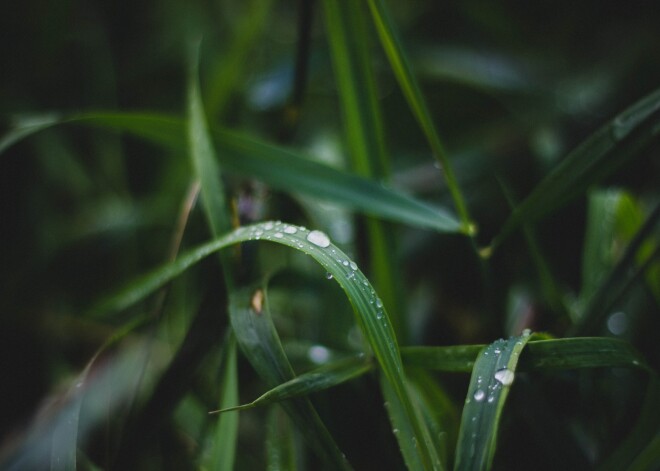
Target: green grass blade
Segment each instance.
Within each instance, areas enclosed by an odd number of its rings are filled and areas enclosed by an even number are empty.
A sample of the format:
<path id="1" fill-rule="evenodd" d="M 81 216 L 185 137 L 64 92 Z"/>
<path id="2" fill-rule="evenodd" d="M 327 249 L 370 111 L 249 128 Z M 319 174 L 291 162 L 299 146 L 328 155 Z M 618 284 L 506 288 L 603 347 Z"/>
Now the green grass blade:
<path id="1" fill-rule="evenodd" d="M 473 233 L 475 229 L 470 219 L 466 205 L 450 163 L 439 136 L 436 131 L 435 127 L 420 88 L 417 82 L 388 12 L 382 0 L 367 0 L 383 47 L 390 62 L 392 69 L 414 115 L 421 127 L 430 145 L 432 152 L 440 164 L 444 172 L 447 184 L 463 226 L 463 231 L 469 234 Z"/>
<path id="2" fill-rule="evenodd" d="M 198 80 L 198 52 L 199 44 L 191 54 L 187 93 L 188 108 L 187 125 L 187 133 L 190 155 L 197 179 L 200 181 L 202 202 L 211 230 L 211 234 L 215 237 L 222 233 L 228 232 L 231 228 L 231 220 L 224 194 L 224 190 L 220 176 L 220 170 L 213 146 L 207 123 Z"/>
<path id="3" fill-rule="evenodd" d="M 498 340 L 487 347 L 481 352 L 473 370 L 462 416 L 456 453 L 455 470 L 487 470 L 491 468 L 496 446 L 497 433 L 501 414 L 511 385 L 514 379 L 518 358 L 531 335 L 524 335 L 506 340 Z"/>
<path id="4" fill-rule="evenodd" d="M 609 174 L 639 152 L 645 146 L 660 133 L 660 90 L 656 90 L 621 113 L 598 130 L 579 146 L 571 152 L 536 186 L 532 192 L 521 204 L 516 207 L 491 244 L 492 249 L 497 247 L 516 229 L 523 223 L 532 223 L 581 194 L 588 186 Z"/>
<path id="5" fill-rule="evenodd" d="M 357 174 L 369 178 L 385 178 L 389 176 L 389 159 L 385 150 L 381 111 L 378 104 L 376 86 L 372 71 L 368 47 L 369 38 L 366 32 L 366 24 L 363 6 L 360 2 L 347 1 L 325 0 L 324 5 L 326 28 L 331 48 L 334 72 L 340 96 L 340 102 L 343 115 L 343 124 L 351 165 Z M 406 320 L 402 317 L 404 312 L 402 291 L 395 279 L 394 259 L 390 256 L 394 249 L 394 235 L 392 231 L 387 231 L 385 226 L 381 221 L 370 218 L 366 220 L 371 280 L 382 295 L 384 301 L 391 309 L 393 325 L 399 339 L 407 339 Z"/>
<path id="6" fill-rule="evenodd" d="M 362 355 L 338 360 L 297 376 L 292 379 L 274 387 L 250 403 L 223 408 L 213 413 L 223 413 L 235 410 L 244 410 L 277 402 L 292 398 L 304 396 L 333 387 L 361 376 L 372 369 L 372 364 Z"/>
<path id="7" fill-rule="evenodd" d="M 260 179 L 274 187 L 294 193 L 306 194 L 357 210 L 365 214 L 417 227 L 436 230 L 440 232 L 458 232 L 461 226 L 458 220 L 449 211 L 422 202 L 400 192 L 385 188 L 376 182 L 311 161 L 297 152 L 263 142 L 239 133 L 218 128 L 212 130 L 217 150 L 222 153 L 225 170 Z M 106 127 L 132 134 L 178 152 L 187 152 L 185 123 L 177 117 L 159 114 L 119 113 L 90 113 L 64 119 L 54 124 L 75 123 L 89 126 Z M 11 131 L 8 136 L 13 143 L 29 135 L 23 128 Z M 30 134 L 46 128 L 42 126 L 30 128 Z"/>
<path id="8" fill-rule="evenodd" d="M 230 471 L 234 469 L 234 465 L 238 435 L 239 413 L 228 413 L 220 417 L 215 427 L 213 444 L 211 446 L 208 468 L 221 471 Z M 236 341 L 234 335 L 230 334 L 227 338 L 223 352 L 223 360 L 221 366 L 222 374 L 220 408 L 224 409 L 232 407 L 238 404 L 238 383 Z"/>
<path id="9" fill-rule="evenodd" d="M 269 312 L 268 301 L 263 288 L 239 288 L 230 295 L 230 318 L 239 346 L 250 363 L 267 386 L 271 388 L 295 378 L 295 374 L 284 351 Z M 310 444 L 324 461 L 336 469 L 351 470 L 350 465 L 339 449 L 308 398 L 294 398 L 281 404 Z"/>
<path id="10" fill-rule="evenodd" d="M 296 437 L 288 416 L 282 411 L 281 407 L 274 406 L 268 414 L 266 436 L 266 458 L 268 471 L 294 471 L 298 469 L 296 458 Z"/>
<path id="11" fill-rule="evenodd" d="M 529 341 L 521 357 L 517 369 L 521 371 L 542 371 L 602 367 L 629 367 L 647 369 L 646 360 L 626 342 L 615 338 L 584 337 L 582 338 L 572 338 Z M 403 362 L 408 367 L 412 366 L 448 372 L 471 372 L 478 357 L 480 351 L 484 349 L 485 345 L 466 345 L 464 346 L 438 347 L 403 347 L 401 351 Z"/>
<path id="12" fill-rule="evenodd" d="M 62 116 L 58 114 L 48 114 L 21 116 L 14 118 L 10 124 L 11 130 L 4 135 L 0 140 L 0 154 L 6 151 L 6 149 L 27 137 L 42 130 L 49 128 L 62 122 Z"/>
<path id="13" fill-rule="evenodd" d="M 225 236 L 196 248 L 179 257 L 175 262 L 162 266 L 132 283 L 117 293 L 100 302 L 96 309 L 97 313 L 110 312 L 127 307 L 151 293 L 204 258 L 230 245 L 252 240 L 264 240 L 288 246 L 305 253 L 313 258 L 328 272 L 332 275 L 346 293 L 354 309 L 357 322 L 370 346 L 387 381 L 392 387 L 395 397 L 404 411 L 406 419 L 411 422 L 415 435 L 409 437 L 419 443 L 418 451 L 427 468 L 432 468 L 435 463 L 425 441 L 416 437 L 423 437 L 421 428 L 405 388 L 405 379 L 398 344 L 388 316 L 381 300 L 356 264 L 338 248 L 332 244 L 326 235 L 318 231 L 310 231 L 304 228 L 277 222 L 268 222 L 260 224 L 242 227 Z M 274 386 L 283 381 L 276 381 Z"/>

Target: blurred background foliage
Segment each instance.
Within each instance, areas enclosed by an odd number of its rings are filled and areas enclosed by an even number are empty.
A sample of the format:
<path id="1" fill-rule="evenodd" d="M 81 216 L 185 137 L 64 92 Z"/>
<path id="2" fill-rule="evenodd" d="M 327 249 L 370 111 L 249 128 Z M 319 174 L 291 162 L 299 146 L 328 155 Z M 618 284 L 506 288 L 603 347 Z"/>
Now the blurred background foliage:
<path id="1" fill-rule="evenodd" d="M 188 2 L 26 1 L 0 6 L 0 105 L 6 129 L 22 114 L 95 110 L 158 111 L 183 115 L 189 39 L 202 37 L 200 87 L 209 121 L 305 153 L 313 160 L 348 169 L 336 81 L 319 1 L 224 0 Z M 613 116 L 660 85 L 660 14 L 654 2 L 413 1 L 388 3 L 478 228 L 477 245 L 486 246 L 498 233 L 511 210 L 572 149 Z M 6 150 L 0 159 L 1 258 L 0 263 L 0 358 L 3 374 L 0 398 L 0 440 L 8 450 L 37 410 L 46 410 L 109 337 L 138 314 L 161 311 L 157 302 L 149 302 L 111 318 L 97 319 L 82 314 L 89 305 L 112 288 L 168 258 L 193 176 L 187 156 L 127 136 L 72 126 L 44 131 Z M 623 255 L 625 248 L 658 202 L 659 146 L 657 139 L 618 170 L 542 220 L 533 228 L 537 247 L 532 250 L 518 230 L 490 258 L 486 278 L 468 237 L 435 233 L 388 222 L 395 293 L 386 293 L 403 313 L 408 333 L 403 345 L 448 345 L 484 343 L 531 328 L 561 337 L 575 332 L 576 317 Z M 525 400 L 523 387 L 512 393 L 517 406 L 508 420 L 523 422 L 526 433 L 515 430 L 516 446 L 497 453 L 501 469 L 555 455 L 554 439 L 568 429 L 572 437 L 561 444 L 569 467 L 597 462 L 628 433 L 637 414 L 644 380 L 625 370 L 599 370 L 541 376 L 523 386 L 546 391 L 544 406 Z M 357 344 L 348 302 L 308 262 L 281 249 L 256 250 L 244 249 L 261 271 L 275 275 L 268 291 L 280 333 L 292 352 L 314 343 L 346 351 Z M 453 210 L 444 179 L 400 90 L 369 20 L 370 51 L 392 174 L 381 183 Z M 143 469 L 183 469 L 194 467 L 209 420 L 205 412 L 217 406 L 219 365 L 226 318 L 210 321 L 208 347 L 199 355 L 181 393 L 159 419 L 158 436 L 139 459 Z M 368 222 L 340 206 L 268 187 L 262 182 L 229 174 L 224 180 L 243 223 L 275 218 L 324 230 L 362 266 L 370 266 Z M 357 469 L 398 469 L 402 464 L 379 399 L 369 397 L 377 388 L 372 377 L 319 395 L 316 405 Z M 186 336 L 199 308 L 220 312 L 222 275 L 213 259 L 171 285 L 155 330 L 137 328 L 126 341 L 138 342 L 152 335 L 156 340 L 141 390 L 151 389 Z M 630 341 L 657 371 L 660 361 L 660 282 L 657 258 L 654 266 L 606 307 L 604 318 L 581 334 L 615 336 Z M 242 412 L 237 468 L 261 469 L 265 411 Z M 133 410 L 127 407 L 102 430 L 93 429 L 88 438 L 89 461 L 105 467 L 122 434 L 123 419 Z M 183 248 L 211 238 L 202 210 L 195 205 L 185 229 Z M 240 361 L 241 400 L 250 401 L 264 390 L 249 367 Z M 457 407 L 463 402 L 467 377 L 444 375 L 440 379 Z M 544 257 L 551 283 L 545 282 L 534 256 Z M 657 227 L 646 243 L 646 254 L 658 247 Z M 538 430 L 533 421 L 554 423 L 557 430 Z"/>

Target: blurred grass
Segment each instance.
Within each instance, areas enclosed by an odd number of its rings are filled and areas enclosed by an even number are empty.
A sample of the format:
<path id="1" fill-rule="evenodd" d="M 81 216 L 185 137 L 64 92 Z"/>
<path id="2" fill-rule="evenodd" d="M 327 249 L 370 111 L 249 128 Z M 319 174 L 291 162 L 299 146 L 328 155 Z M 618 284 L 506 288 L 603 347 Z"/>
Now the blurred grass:
<path id="1" fill-rule="evenodd" d="M 335 469 L 338 463 L 358 469 L 468 469 L 479 462 L 467 444 L 474 443 L 495 469 L 657 469 L 660 272 L 658 253 L 658 90 L 660 75 L 656 6 L 589 1 L 545 4 L 401 2 L 286 2 L 142 3 L 73 1 L 55 6 L 27 0 L 0 14 L 1 42 L 0 229 L 0 353 L 4 375 L 0 391 L 0 468 L 18 469 Z M 514 341 L 527 327 L 536 332 L 521 354 L 505 405 L 476 412 L 487 419 L 490 438 L 470 437 L 465 424 L 475 392 L 467 373 L 486 375 L 481 348 Z M 277 219 L 323 231 L 335 242 L 337 253 L 321 268 L 305 255 L 263 242 L 267 231 L 241 236 L 246 242 L 225 251 L 223 269 L 210 253 L 232 228 Z M 288 402 L 215 416 L 207 412 L 249 402 L 271 389 L 298 387 L 296 395 L 326 440 L 315 453 Z M 267 325 L 289 374 L 274 376 L 277 365 L 253 367 L 259 346 L 248 348 L 242 333 L 236 346 L 228 325 L 248 320 L 246 313 Z M 348 300 L 329 277 L 348 287 L 354 259 L 378 293 L 371 304 L 349 290 Z M 261 299 L 248 287 L 236 312 L 237 289 L 269 281 Z M 342 369 L 345 360 L 362 354 L 369 371 Z M 377 329 L 380 303 L 391 316 L 386 331 Z M 191 57 L 190 42 L 202 37 L 198 60 Z M 476 261 L 474 247 L 485 247 L 486 260 Z"/>

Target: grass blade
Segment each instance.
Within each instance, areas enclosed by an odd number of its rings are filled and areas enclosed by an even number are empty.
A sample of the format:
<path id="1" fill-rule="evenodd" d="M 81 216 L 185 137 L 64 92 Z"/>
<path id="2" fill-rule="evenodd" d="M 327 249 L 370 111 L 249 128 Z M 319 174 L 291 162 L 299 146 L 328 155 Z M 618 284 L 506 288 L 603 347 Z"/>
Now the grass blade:
<path id="1" fill-rule="evenodd" d="M 239 345 L 250 363 L 268 387 L 273 388 L 280 384 L 295 379 L 295 374 L 284 352 L 278 335 L 271 319 L 267 298 L 262 288 L 240 288 L 231 293 L 229 310 L 231 323 Z M 325 462 L 332 465 L 334 469 L 351 470 L 351 466 L 337 447 L 333 439 L 308 398 L 295 398 L 282 403 L 284 408 L 310 444 Z"/>
<path id="2" fill-rule="evenodd" d="M 415 433 L 409 438 L 416 440 L 420 444 L 418 452 L 429 469 L 436 465 L 425 442 L 417 437 L 422 437 L 422 430 L 405 388 L 405 379 L 397 340 L 382 302 L 361 271 L 341 250 L 332 244 L 326 235 L 318 231 L 310 231 L 304 228 L 277 222 L 264 223 L 240 228 L 227 235 L 196 248 L 179 257 L 175 262 L 162 266 L 132 283 L 122 290 L 100 302 L 96 309 L 97 313 L 109 312 L 125 308 L 148 295 L 204 258 L 230 245 L 252 240 L 264 240 L 288 246 L 307 254 L 313 258 L 330 273 L 346 293 L 354 309 L 357 322 L 370 345 L 388 384 L 393 388 L 394 395 Z M 278 380 L 274 385 L 283 381 Z"/>
<path id="3" fill-rule="evenodd" d="M 532 223 L 581 194 L 588 186 L 609 174 L 639 152 L 645 146 L 660 133 L 660 88 L 639 101 L 621 113 L 598 130 L 579 146 L 571 152 L 536 186 L 532 192 L 521 204 L 516 207 L 491 244 L 491 248 L 496 248 L 516 229 L 523 223 Z"/>
<path id="4" fill-rule="evenodd" d="M 273 187 L 295 193 L 306 194 L 357 210 L 365 214 L 417 227 L 436 230 L 440 232 L 457 232 L 461 230 L 460 222 L 449 211 L 422 202 L 400 192 L 385 188 L 378 183 L 310 160 L 295 151 L 272 145 L 233 131 L 216 128 L 212 130 L 217 149 L 222 153 L 224 167 L 228 171 L 261 179 Z M 71 123 L 99 127 L 106 127 L 135 135 L 178 152 L 187 152 L 184 122 L 178 117 L 160 114 L 118 113 L 90 113 L 62 119 L 49 125 Z M 13 143 L 37 131 L 45 129 L 46 125 L 27 129 L 17 128 L 5 136 L 4 140 Z"/>
<path id="5" fill-rule="evenodd" d="M 390 62 L 392 69 L 414 115 L 421 127 L 430 145 L 432 151 L 444 172 L 447 184 L 463 226 L 463 231 L 470 235 L 476 230 L 471 222 L 465 202 L 440 138 L 436 131 L 430 114 L 420 88 L 417 82 L 388 12 L 382 0 L 367 0 L 383 47 Z"/>
<path id="6" fill-rule="evenodd" d="M 506 340 L 498 340 L 484 349 L 480 354 L 474 367 L 462 416 L 456 453 L 455 469 L 460 471 L 467 470 L 487 470 L 491 468 L 496 446 L 497 433 L 500 417 L 510 387 L 513 382 L 519 355 L 530 338 L 528 334 Z"/>
<path id="7" fill-rule="evenodd" d="M 301 397 L 336 386 L 343 383 L 361 376 L 372 369 L 372 364 L 362 355 L 346 358 L 328 364 L 308 372 L 304 373 L 274 387 L 250 403 L 226 407 L 214 412 L 223 414 L 230 411 L 244 410 L 277 402 L 296 397 Z"/>
<path id="8" fill-rule="evenodd" d="M 266 453 L 267 467 L 267 471 L 294 471 L 298 469 L 296 457 L 296 437 L 288 416 L 282 412 L 281 407 L 276 406 L 271 408 L 267 421 Z"/>

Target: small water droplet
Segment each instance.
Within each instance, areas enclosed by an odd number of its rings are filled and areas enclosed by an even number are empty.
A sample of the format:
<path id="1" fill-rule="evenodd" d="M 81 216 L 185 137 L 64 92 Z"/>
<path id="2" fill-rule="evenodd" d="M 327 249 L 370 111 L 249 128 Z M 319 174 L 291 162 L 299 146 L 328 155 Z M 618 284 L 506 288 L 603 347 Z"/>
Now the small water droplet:
<path id="1" fill-rule="evenodd" d="M 267 222 L 269 223 L 265 223 L 263 227 L 264 227 L 264 230 L 268 231 L 273 229 L 274 225 L 272 222 Z"/>
<path id="2" fill-rule="evenodd" d="M 283 230 L 285 233 L 290 234 L 296 234 L 297 232 L 297 228 L 294 226 L 286 226 Z"/>
<path id="3" fill-rule="evenodd" d="M 378 319 L 382 319 L 383 317 L 383 311 L 380 309 L 378 309 L 376 315 L 376 316 Z"/>
<path id="4" fill-rule="evenodd" d="M 359 269 L 358 268 L 357 264 L 353 261 L 351 261 L 350 264 L 349 263 L 351 269 L 355 271 L 355 270 Z"/>
<path id="5" fill-rule="evenodd" d="M 315 230 L 310 232 L 307 236 L 307 240 L 313 244 L 319 247 L 324 248 L 330 246 L 330 240 L 326 234 L 317 230 Z"/>
<path id="6" fill-rule="evenodd" d="M 383 304 L 381 299 L 380 298 L 376 298 L 376 302 L 375 300 L 376 306 L 378 308 L 382 308 Z"/>
<path id="7" fill-rule="evenodd" d="M 494 395 L 490 395 L 487 400 L 488 403 L 493 403 L 493 402 L 495 398 L 495 396 Z"/>
<path id="8" fill-rule="evenodd" d="M 325 277 L 329 280 L 333 279 L 333 277 L 332 273 L 328 272 L 327 271 Z"/>
<path id="9" fill-rule="evenodd" d="M 532 329 L 527 328 L 523 330 L 522 335 L 525 336 L 530 336 L 532 331 L 530 330 Z"/>
<path id="10" fill-rule="evenodd" d="M 481 389 L 477 389 L 474 394 L 473 396 L 476 402 L 482 402 L 486 395 L 485 391 Z"/>
<path id="11" fill-rule="evenodd" d="M 496 380 L 504 386 L 509 386 L 513 383 L 515 375 L 513 371 L 504 368 L 496 372 L 494 376 Z"/>
<path id="12" fill-rule="evenodd" d="M 280 232 L 276 232 L 274 235 L 275 237 L 280 239 L 284 237 L 283 235 L 284 234 Z"/>

